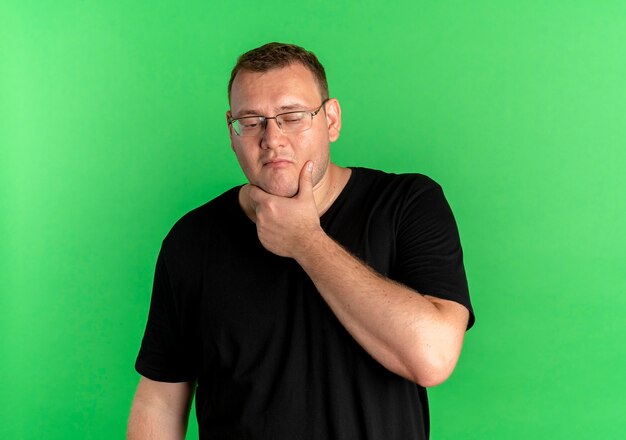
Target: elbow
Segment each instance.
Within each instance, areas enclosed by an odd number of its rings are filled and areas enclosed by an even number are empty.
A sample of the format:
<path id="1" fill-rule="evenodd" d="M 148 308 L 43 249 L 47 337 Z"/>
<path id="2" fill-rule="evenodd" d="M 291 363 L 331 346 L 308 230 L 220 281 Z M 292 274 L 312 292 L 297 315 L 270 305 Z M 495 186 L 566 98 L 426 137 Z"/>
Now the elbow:
<path id="1" fill-rule="evenodd" d="M 435 387 L 435 386 L 439 385 L 447 380 L 451 373 L 433 372 L 435 373 L 421 373 L 415 377 L 414 382 L 421 386 L 425 388 Z"/>
<path id="2" fill-rule="evenodd" d="M 458 361 L 458 356 L 453 353 L 432 353 L 428 356 L 424 356 L 412 363 L 413 366 L 410 371 L 410 380 L 425 388 L 434 387 L 446 381 L 451 375 Z"/>
<path id="3" fill-rule="evenodd" d="M 434 387 L 444 382 L 450 377 L 454 370 L 459 359 L 463 343 L 466 321 L 463 324 L 440 327 L 434 334 L 416 340 L 411 354 L 410 372 L 414 382 L 423 387 Z"/>

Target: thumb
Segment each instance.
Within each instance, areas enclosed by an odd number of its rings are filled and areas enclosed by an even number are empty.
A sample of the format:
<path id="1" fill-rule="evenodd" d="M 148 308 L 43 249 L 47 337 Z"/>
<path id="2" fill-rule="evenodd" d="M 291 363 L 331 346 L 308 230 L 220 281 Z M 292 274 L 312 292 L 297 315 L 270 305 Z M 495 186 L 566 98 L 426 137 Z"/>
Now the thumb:
<path id="1" fill-rule="evenodd" d="M 304 194 L 307 195 L 312 194 L 313 190 L 312 174 L 313 168 L 313 161 L 307 161 L 301 171 L 299 179 L 299 184 L 298 195 Z"/>

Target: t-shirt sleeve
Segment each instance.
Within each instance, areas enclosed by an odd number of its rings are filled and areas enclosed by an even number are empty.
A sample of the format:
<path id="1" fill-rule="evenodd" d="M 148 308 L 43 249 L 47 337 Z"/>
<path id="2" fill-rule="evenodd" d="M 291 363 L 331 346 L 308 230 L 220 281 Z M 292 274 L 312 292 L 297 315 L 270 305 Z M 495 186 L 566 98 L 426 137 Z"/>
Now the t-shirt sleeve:
<path id="1" fill-rule="evenodd" d="M 197 353 L 193 354 L 196 342 L 197 332 L 194 326 L 197 321 L 192 315 L 198 310 L 190 301 L 186 285 L 180 281 L 179 267 L 175 264 L 170 263 L 168 258 L 165 241 L 157 260 L 154 278 L 151 301 L 147 323 L 140 350 L 134 368 L 142 375 L 150 379 L 163 382 L 182 382 L 195 380 L 197 376 Z M 195 351 L 199 351 L 196 344 Z"/>
<path id="2" fill-rule="evenodd" d="M 413 189 L 408 196 L 400 217 L 398 228 L 396 247 L 397 251 L 396 274 L 398 280 L 420 293 L 458 302 L 466 307 L 470 313 L 468 329 L 474 324 L 475 318 L 469 295 L 468 286 L 463 261 L 463 254 L 456 222 L 450 207 L 440 186 L 433 181 L 430 186 Z"/>

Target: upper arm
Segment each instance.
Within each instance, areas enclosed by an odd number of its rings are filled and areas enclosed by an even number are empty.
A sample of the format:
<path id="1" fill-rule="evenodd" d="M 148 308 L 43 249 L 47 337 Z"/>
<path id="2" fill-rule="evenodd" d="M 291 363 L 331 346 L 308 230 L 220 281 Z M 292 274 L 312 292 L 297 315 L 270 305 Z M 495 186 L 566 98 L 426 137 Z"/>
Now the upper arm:
<path id="1" fill-rule="evenodd" d="M 470 314 L 469 310 L 464 305 L 452 300 L 448 300 L 428 295 L 423 296 L 436 306 L 442 318 L 448 326 L 462 337 L 466 330 L 469 322 Z"/>
<path id="2" fill-rule="evenodd" d="M 127 439 L 131 440 L 148 439 L 183 439 L 186 433 L 189 413 L 195 389 L 195 382 L 183 382 L 171 383 L 154 381 L 145 377 L 141 377 L 132 406 L 128 426 Z"/>
<path id="3" fill-rule="evenodd" d="M 456 221 L 440 185 L 432 185 L 423 190 L 416 190 L 407 201 L 402 212 L 397 239 L 397 263 L 392 277 L 403 284 L 424 295 L 452 322 L 464 322 L 463 331 L 472 326 L 474 318 L 463 260 L 463 253 Z M 465 312 L 469 312 L 466 321 Z"/>
<path id="4" fill-rule="evenodd" d="M 200 345 L 199 338 L 198 321 L 200 288 L 197 279 L 200 270 L 195 266 L 184 268 L 180 256 L 172 250 L 175 246 L 164 240 L 163 246 L 159 254 L 156 265 L 148 318 L 135 366 L 138 373 L 145 377 L 149 377 L 159 382 L 180 383 L 194 380 L 198 376 L 199 362 L 201 355 L 198 349 Z M 204 261 L 199 256 L 196 261 Z"/>
<path id="5" fill-rule="evenodd" d="M 183 439 L 187 430 L 187 423 L 189 419 L 189 411 L 195 388 L 195 382 L 158 382 L 142 376 L 138 386 L 130 413 L 127 436 L 128 440 L 151 439 Z"/>
<path id="6" fill-rule="evenodd" d="M 142 376 L 139 382 L 135 396 L 133 406 L 140 405 L 144 405 L 164 408 L 173 413 L 182 414 L 188 413 L 195 389 L 195 382 L 175 382 L 175 383 L 155 381 Z"/>
<path id="7" fill-rule="evenodd" d="M 437 310 L 437 321 L 436 331 L 432 335 L 433 346 L 437 346 L 439 350 L 429 350 L 432 356 L 430 358 L 432 362 L 431 366 L 428 370 L 429 374 L 417 382 L 424 386 L 434 386 L 446 380 L 450 375 L 454 369 L 458 361 L 461 351 L 465 334 L 470 318 L 470 312 L 465 306 L 455 301 L 443 299 L 425 294 L 424 298 L 433 304 Z"/>

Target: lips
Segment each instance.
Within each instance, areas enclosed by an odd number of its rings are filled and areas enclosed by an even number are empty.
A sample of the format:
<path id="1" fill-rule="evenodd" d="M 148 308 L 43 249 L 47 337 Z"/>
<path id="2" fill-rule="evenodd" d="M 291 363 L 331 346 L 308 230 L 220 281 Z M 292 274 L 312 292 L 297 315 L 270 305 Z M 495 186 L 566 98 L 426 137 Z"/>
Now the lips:
<path id="1" fill-rule="evenodd" d="M 262 162 L 263 166 L 267 166 L 274 167 L 284 166 L 292 164 L 294 162 L 290 159 L 286 158 L 282 158 L 276 157 L 278 158 L 274 158 L 263 160 Z"/>

